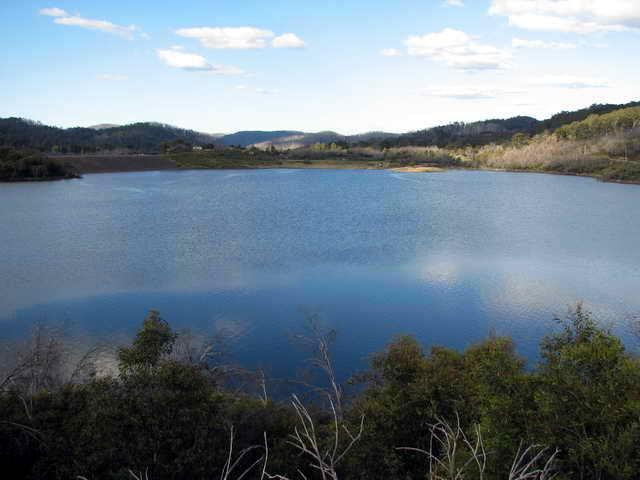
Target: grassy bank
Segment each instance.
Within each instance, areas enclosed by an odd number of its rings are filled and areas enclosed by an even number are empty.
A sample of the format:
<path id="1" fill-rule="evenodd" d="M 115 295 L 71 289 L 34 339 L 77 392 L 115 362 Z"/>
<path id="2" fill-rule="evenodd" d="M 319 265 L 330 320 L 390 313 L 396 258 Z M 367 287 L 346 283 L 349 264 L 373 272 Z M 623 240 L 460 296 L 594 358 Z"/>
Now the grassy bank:
<path id="1" fill-rule="evenodd" d="M 454 154 L 463 160 L 465 165 L 479 168 L 483 168 L 590 176 L 606 181 L 640 183 L 640 106 L 616 111 L 601 115 L 592 115 L 582 121 L 570 123 L 559 128 L 553 132 L 547 132 L 530 137 L 521 134 L 514 136 L 510 142 L 455 149 Z"/>

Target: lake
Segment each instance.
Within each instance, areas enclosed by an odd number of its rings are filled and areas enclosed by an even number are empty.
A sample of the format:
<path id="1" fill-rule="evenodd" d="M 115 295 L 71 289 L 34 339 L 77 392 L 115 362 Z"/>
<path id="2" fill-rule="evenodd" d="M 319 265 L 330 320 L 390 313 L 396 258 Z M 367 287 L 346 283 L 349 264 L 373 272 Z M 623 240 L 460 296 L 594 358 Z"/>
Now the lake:
<path id="1" fill-rule="evenodd" d="M 416 174 L 386 171 L 314 170 L 252 170 L 244 171 L 173 171 L 86 175 L 82 180 L 0 185 L 0 336 L 9 339 L 23 337 L 34 321 L 63 323 L 70 332 L 86 337 L 128 339 L 150 309 L 158 309 L 175 329 L 188 328 L 205 336 L 216 332 L 234 336 L 229 342 L 230 361 L 264 368 L 274 376 L 287 376 L 303 365 L 306 353 L 292 345 L 291 336 L 302 331 L 305 319 L 313 314 L 338 331 L 334 355 L 342 377 L 367 365 L 368 357 L 402 332 L 415 335 L 425 346 L 439 344 L 462 349 L 494 332 L 513 336 L 522 355 L 535 362 L 538 340 L 554 326 L 553 316 L 564 316 L 569 306 L 582 299 L 589 310 L 624 334 L 629 317 L 640 312 L 640 187 L 566 176 L 468 171 Z"/>

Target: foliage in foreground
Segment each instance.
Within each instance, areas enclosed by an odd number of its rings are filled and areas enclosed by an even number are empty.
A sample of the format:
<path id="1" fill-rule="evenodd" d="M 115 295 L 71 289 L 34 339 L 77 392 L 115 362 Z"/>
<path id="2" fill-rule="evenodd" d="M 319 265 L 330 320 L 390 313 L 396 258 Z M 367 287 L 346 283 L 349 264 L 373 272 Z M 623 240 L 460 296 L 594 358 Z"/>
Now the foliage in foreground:
<path id="1" fill-rule="evenodd" d="M 541 361 L 535 369 L 527 371 L 510 338 L 492 337 L 461 352 L 437 346 L 426 352 L 412 337 L 399 337 L 372 358 L 370 369 L 351 381 L 360 387 L 343 399 L 342 388 L 330 384 L 319 397 L 295 397 L 292 405 L 267 399 L 267 388 L 258 389 L 261 395 L 230 389 L 229 374 L 215 364 L 209 347 L 184 346 L 185 334 L 178 334 L 154 311 L 147 318 L 132 345 L 117 350 L 118 368 L 113 375 L 98 375 L 98 361 L 83 364 L 84 375 L 75 375 L 75 381 L 64 381 L 55 366 L 60 360 L 55 343 L 41 336 L 24 347 L 14 363 L 7 362 L 0 383 L 0 461 L 6 471 L 15 472 L 13 478 L 162 479 L 249 478 L 272 479 L 316 478 L 329 479 L 548 479 L 553 473 L 559 478 L 594 479 L 634 479 L 640 470 L 640 363 L 609 330 L 598 325 L 580 305 L 562 324 L 559 332 L 547 336 L 541 344 Z M 328 338 L 319 336 L 317 363 L 334 382 Z"/>

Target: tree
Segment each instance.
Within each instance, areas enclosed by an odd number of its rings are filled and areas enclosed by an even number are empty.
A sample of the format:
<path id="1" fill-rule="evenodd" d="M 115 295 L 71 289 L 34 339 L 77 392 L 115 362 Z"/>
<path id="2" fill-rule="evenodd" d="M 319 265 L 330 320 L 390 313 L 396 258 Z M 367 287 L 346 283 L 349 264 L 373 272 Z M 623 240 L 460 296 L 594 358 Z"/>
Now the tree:
<path id="1" fill-rule="evenodd" d="M 630 356 L 625 350 L 623 343 L 608 330 L 599 326 L 588 311 L 578 304 L 565 320 L 560 321 L 563 330 L 544 339 L 541 347 L 542 361 L 539 370 L 540 385 L 535 395 L 540 413 L 539 424 L 542 437 L 561 449 L 560 460 L 564 462 L 566 471 L 572 478 L 619 479 L 635 478 L 640 466 L 637 449 L 640 441 L 640 365 L 637 358 Z"/>
<path id="2" fill-rule="evenodd" d="M 137 334 L 135 339 L 131 347 L 122 347 L 118 353 L 118 357 L 121 370 L 125 371 L 140 367 L 146 368 L 155 367 L 159 362 L 163 356 L 171 353 L 176 337 L 176 335 L 166 321 L 160 317 L 159 311 L 151 310 L 145 319 L 142 328 Z"/>

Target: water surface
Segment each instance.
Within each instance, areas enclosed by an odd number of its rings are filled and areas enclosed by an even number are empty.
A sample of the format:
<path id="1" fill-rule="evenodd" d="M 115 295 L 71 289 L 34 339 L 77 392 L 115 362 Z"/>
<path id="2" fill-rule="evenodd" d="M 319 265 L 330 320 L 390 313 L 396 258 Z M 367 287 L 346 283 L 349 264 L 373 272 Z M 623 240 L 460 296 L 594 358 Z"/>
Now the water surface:
<path id="1" fill-rule="evenodd" d="M 461 349 L 493 332 L 514 336 L 521 354 L 535 360 L 537 341 L 551 326 L 554 315 L 563 315 L 570 305 L 581 299 L 604 321 L 614 323 L 621 332 L 628 317 L 640 311 L 640 186 L 601 183 L 590 179 L 548 175 L 461 171 L 415 174 L 382 171 L 305 170 L 256 170 L 248 171 L 173 171 L 90 175 L 73 181 L 0 185 L 0 337 L 21 337 L 34 320 L 65 322 L 78 332 L 95 336 L 131 334 L 149 309 L 156 308 L 177 328 L 188 327 L 198 332 L 231 331 L 239 335 L 232 349 L 235 360 L 250 365 L 263 365 L 275 375 L 291 374 L 304 354 L 291 347 L 287 334 L 298 331 L 307 314 L 319 314 L 325 323 L 339 330 L 335 356 L 343 374 L 365 366 L 368 354 L 383 347 L 395 334 L 412 333 L 426 345 L 442 344 Z"/>

